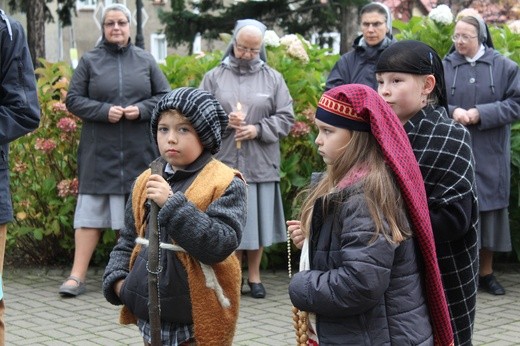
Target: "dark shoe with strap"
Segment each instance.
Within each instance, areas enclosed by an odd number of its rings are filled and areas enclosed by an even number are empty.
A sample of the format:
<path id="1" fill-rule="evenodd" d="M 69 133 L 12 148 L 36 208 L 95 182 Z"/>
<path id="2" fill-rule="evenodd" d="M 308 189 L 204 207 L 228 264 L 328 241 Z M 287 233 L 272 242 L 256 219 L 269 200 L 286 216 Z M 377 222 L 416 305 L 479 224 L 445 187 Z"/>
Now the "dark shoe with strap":
<path id="1" fill-rule="evenodd" d="M 84 294 L 86 291 L 86 284 L 80 280 L 80 278 L 70 275 L 60 287 L 59 290 L 59 294 L 64 297 L 75 297 L 79 295 Z M 69 281 L 73 281 L 76 283 L 72 284 L 65 284 Z"/>
<path id="2" fill-rule="evenodd" d="M 250 295 L 254 298 L 264 298 L 266 295 L 266 291 L 262 283 L 253 283 L 248 280 L 248 284 L 250 288 Z"/>
<path id="3" fill-rule="evenodd" d="M 494 277 L 493 273 L 483 276 L 479 276 L 479 289 L 484 290 L 489 293 L 493 295 L 503 295 L 505 294 L 505 290 L 502 285 L 498 282 L 495 276 Z"/>

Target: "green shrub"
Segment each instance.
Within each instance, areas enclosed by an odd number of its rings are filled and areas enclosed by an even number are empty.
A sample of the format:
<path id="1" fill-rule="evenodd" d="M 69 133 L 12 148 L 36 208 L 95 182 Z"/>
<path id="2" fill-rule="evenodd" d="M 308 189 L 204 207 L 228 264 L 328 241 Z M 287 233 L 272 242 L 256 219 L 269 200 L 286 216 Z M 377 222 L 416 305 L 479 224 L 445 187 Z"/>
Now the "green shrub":
<path id="1" fill-rule="evenodd" d="M 73 219 L 78 187 L 76 168 L 77 152 L 81 127 L 81 120 L 67 111 L 64 102 L 72 72 L 71 68 L 66 62 L 50 63 L 41 59 L 42 66 L 35 71 L 39 77 L 37 82 L 39 99 L 41 108 L 41 121 L 38 129 L 12 143 L 10 147 L 11 187 L 15 219 L 9 226 L 7 238 L 7 262 L 12 261 L 43 264 L 70 263 L 74 247 L 74 238 Z M 98 248 L 94 258 L 94 263 L 104 261 L 113 244 L 115 233 L 110 231 L 104 233 L 103 244 Z"/>

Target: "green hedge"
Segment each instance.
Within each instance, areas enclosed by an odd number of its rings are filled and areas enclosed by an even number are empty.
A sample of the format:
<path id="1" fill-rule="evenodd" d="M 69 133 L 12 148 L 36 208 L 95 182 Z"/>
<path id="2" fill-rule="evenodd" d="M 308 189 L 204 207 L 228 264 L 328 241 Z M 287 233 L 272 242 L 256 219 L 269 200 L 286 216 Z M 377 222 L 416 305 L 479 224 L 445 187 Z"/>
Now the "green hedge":
<path id="1" fill-rule="evenodd" d="M 9 226 L 6 261 L 11 262 L 49 265 L 58 264 L 70 264 L 73 254 L 74 240 L 73 219 L 77 190 L 76 167 L 76 156 L 81 125 L 81 120 L 68 112 L 64 104 L 72 69 L 65 62 L 51 63 L 41 60 L 43 66 L 37 70 L 39 95 L 42 110 L 41 125 L 38 130 L 12 143 L 10 157 L 12 190 L 15 219 Z M 323 169 L 323 162 L 317 154 L 314 144 L 315 133 L 310 118 L 314 113 L 327 76 L 339 56 L 329 54 L 327 50 L 313 46 L 297 35 L 288 35 L 278 39 L 273 32 L 268 32 L 266 38 L 269 65 L 282 73 L 294 99 L 294 107 L 297 121 L 290 135 L 282 141 L 281 185 L 286 219 L 296 217 L 298 207 L 295 203 L 297 192 L 308 182 L 311 172 Z M 215 51 L 197 56 L 170 55 L 161 67 L 172 87 L 187 86 L 197 87 L 205 73 L 221 61 L 222 51 Z M 432 45 L 443 57 L 451 45 L 450 37 L 454 24 L 439 24 L 426 17 L 414 18 L 407 23 L 394 20 L 394 26 L 399 32 L 397 39 L 418 39 Z M 519 205 L 520 171 L 520 123 L 512 126 L 512 200 L 510 210 L 512 230 L 515 253 L 520 255 L 520 209 Z M 505 28 L 491 27 L 492 34 L 496 48 L 503 54 L 518 62 L 520 61 L 520 36 Z M 287 244 L 278 244 L 266 249 L 262 264 L 263 268 L 277 268 L 286 266 Z M 115 241 L 115 232 L 106 231 L 92 262 L 104 266 Z M 224 35 L 224 40 L 229 40 L 230 35 Z M 293 265 L 297 259 L 295 255 Z"/>

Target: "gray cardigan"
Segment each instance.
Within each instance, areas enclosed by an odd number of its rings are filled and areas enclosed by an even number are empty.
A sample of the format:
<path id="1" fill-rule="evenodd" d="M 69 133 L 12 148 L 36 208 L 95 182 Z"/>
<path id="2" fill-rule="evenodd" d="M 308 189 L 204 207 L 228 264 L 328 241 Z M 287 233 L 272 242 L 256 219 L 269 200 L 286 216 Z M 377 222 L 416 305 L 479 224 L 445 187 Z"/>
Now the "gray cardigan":
<path id="1" fill-rule="evenodd" d="M 289 286 L 289 294 L 293 305 L 301 310 L 316 313 L 318 338 L 321 345 L 433 345 L 433 337 L 420 269 L 420 258 L 413 238 L 404 241 L 398 245 L 390 243 L 382 234 L 372 241 L 375 226 L 370 216 L 364 195 L 353 187 L 345 190 L 343 196 L 337 196 L 342 202 L 336 211 L 329 211 L 324 215 L 319 201 L 315 204 L 310 239 L 310 270 L 300 272 L 294 275 Z"/>
<path id="2" fill-rule="evenodd" d="M 479 207 L 479 211 L 487 211 L 505 208 L 509 205 L 510 181 L 510 133 L 511 124 L 520 118 L 520 74 L 518 65 L 491 48 L 486 48 L 484 55 L 473 63 L 466 61 L 465 57 L 454 51 L 443 60 L 450 116 L 458 106 L 465 109 L 478 108 L 481 123 L 467 127 L 471 135 L 473 153 L 475 162 Z"/>

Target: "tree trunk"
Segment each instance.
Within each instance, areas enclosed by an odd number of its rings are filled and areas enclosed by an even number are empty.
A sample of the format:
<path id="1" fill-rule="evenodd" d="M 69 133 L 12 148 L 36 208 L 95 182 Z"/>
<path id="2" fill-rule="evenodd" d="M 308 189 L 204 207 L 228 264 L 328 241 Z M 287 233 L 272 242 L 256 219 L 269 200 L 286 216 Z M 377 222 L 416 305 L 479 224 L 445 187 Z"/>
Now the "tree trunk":
<path id="1" fill-rule="evenodd" d="M 358 28 L 358 10 L 357 6 L 351 3 L 352 4 L 341 4 L 341 20 L 340 33 L 341 37 L 340 48 L 340 54 L 344 54 L 350 49 L 352 44 L 354 40 L 357 36 Z"/>
<path id="2" fill-rule="evenodd" d="M 39 67 L 38 58 L 45 58 L 45 16 L 44 12 L 45 4 L 45 0 L 28 0 L 26 17 L 27 19 L 27 40 L 34 67 Z"/>

